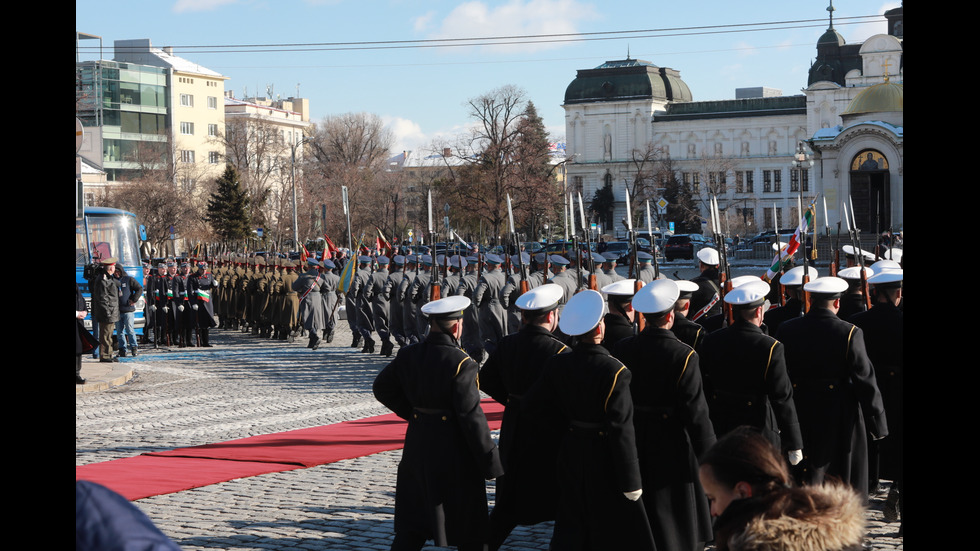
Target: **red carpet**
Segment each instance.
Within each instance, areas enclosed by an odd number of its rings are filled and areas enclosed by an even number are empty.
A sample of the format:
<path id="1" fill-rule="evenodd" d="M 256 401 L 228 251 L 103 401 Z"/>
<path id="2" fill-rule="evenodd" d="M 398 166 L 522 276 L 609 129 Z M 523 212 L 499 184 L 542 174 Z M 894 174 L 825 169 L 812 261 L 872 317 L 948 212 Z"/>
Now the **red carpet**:
<path id="1" fill-rule="evenodd" d="M 104 485 L 131 500 L 180 491 L 234 479 L 325 464 L 403 447 L 406 422 L 393 414 L 379 416 L 318 427 L 265 435 L 200 446 L 150 453 L 134 457 L 76 467 L 76 479 L 89 480 Z M 491 400 L 483 400 L 482 405 L 491 430 L 499 428 L 504 407 Z"/>

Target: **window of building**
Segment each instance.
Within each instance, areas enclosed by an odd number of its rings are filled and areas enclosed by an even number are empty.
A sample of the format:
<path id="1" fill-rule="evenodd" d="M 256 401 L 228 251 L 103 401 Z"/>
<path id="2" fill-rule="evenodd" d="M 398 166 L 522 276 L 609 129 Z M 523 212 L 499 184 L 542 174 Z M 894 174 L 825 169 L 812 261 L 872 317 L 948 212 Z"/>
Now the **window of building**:
<path id="1" fill-rule="evenodd" d="M 754 193 L 754 171 L 745 171 L 744 173 L 745 193 Z"/>
<path id="2" fill-rule="evenodd" d="M 208 160 L 210 164 L 216 164 L 220 162 L 220 155 L 219 153 L 214 151 L 210 151 Z"/>
<path id="3" fill-rule="evenodd" d="M 208 136 L 212 137 L 216 137 L 218 134 L 218 125 L 216 124 L 208 124 Z"/>
<path id="4" fill-rule="evenodd" d="M 184 192 L 189 193 L 193 192 L 195 182 L 193 178 L 187 177 L 182 177 L 180 180 L 182 188 Z"/>
<path id="5" fill-rule="evenodd" d="M 795 169 L 795 168 L 790 171 L 791 180 L 790 187 L 791 192 L 799 192 L 799 170 Z"/>
<path id="6" fill-rule="evenodd" d="M 700 173 L 694 172 L 696 173 L 692 173 L 692 177 L 691 181 L 692 189 L 693 193 L 698 194 L 700 193 Z"/>
<path id="7" fill-rule="evenodd" d="M 809 169 L 801 169 L 801 175 L 802 191 L 806 192 L 809 191 Z"/>
<path id="8" fill-rule="evenodd" d="M 194 122 L 180 122 L 180 130 L 181 134 L 186 135 L 194 135 Z"/>
<path id="9" fill-rule="evenodd" d="M 768 170 L 763 170 L 763 192 L 772 192 L 772 171 Z"/>
<path id="10" fill-rule="evenodd" d="M 782 208 L 772 208 L 766 207 L 763 208 L 764 214 L 764 218 L 763 223 L 766 230 L 778 230 L 782 225 Z M 775 220 L 776 227 L 773 227 L 774 218 Z"/>
<path id="11" fill-rule="evenodd" d="M 186 107 L 194 107 L 193 99 L 193 95 L 189 94 L 180 94 L 180 105 Z"/>
<path id="12" fill-rule="evenodd" d="M 195 163 L 195 152 L 192 150 L 180 150 L 180 158 L 181 162 L 188 163 Z"/>
<path id="13" fill-rule="evenodd" d="M 217 109 L 218 105 L 217 97 L 209 96 L 207 98 L 207 105 L 208 109 Z"/>
<path id="14" fill-rule="evenodd" d="M 777 192 L 781 192 L 781 178 L 782 170 L 774 170 L 773 187 L 773 191 L 779 193 Z"/>
<path id="15" fill-rule="evenodd" d="M 572 180 L 573 186 L 573 190 L 580 193 L 583 191 L 584 184 L 582 176 L 573 176 Z"/>

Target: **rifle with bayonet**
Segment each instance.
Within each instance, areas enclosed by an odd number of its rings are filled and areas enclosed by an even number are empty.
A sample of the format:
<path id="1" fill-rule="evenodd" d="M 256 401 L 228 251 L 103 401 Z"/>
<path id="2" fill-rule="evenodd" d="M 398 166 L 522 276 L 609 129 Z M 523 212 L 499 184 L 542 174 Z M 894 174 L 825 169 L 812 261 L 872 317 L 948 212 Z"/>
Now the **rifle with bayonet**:
<path id="1" fill-rule="evenodd" d="M 711 225 L 714 241 L 718 244 L 719 264 L 719 286 L 720 294 L 719 298 L 723 303 L 723 311 L 725 315 L 724 319 L 728 326 L 731 326 L 734 322 L 733 312 L 731 304 L 724 302 L 724 296 L 732 290 L 732 286 L 730 268 L 727 257 L 727 250 L 724 233 L 721 230 L 720 217 L 720 213 L 717 201 L 717 196 L 712 195 L 710 199 Z"/>
<path id="2" fill-rule="evenodd" d="M 431 190 L 428 191 L 428 233 L 431 245 L 431 250 L 430 257 L 433 261 L 434 270 L 430 269 L 430 295 L 429 302 L 440 300 L 441 296 L 441 287 L 438 275 L 439 268 L 436 261 L 435 250 L 435 236 L 433 222 L 432 203 Z"/>
<path id="3" fill-rule="evenodd" d="M 512 241 L 515 245 L 518 260 L 520 275 L 520 292 L 519 296 L 529 291 L 529 285 L 521 251 L 518 244 L 513 216 L 511 198 L 509 194 L 507 195 L 508 219 L 510 232 Z"/>
<path id="4" fill-rule="evenodd" d="M 654 279 L 660 279 L 660 273 L 658 255 L 658 249 L 652 228 L 652 223 L 649 199 L 646 199 L 646 214 L 649 240 L 651 244 L 651 252 L 653 256 L 654 264 Z"/>
<path id="5" fill-rule="evenodd" d="M 625 191 L 626 219 L 628 232 L 627 239 L 629 243 L 630 249 L 631 264 L 629 272 L 630 278 L 634 279 L 634 295 L 643 287 L 643 283 L 640 279 L 638 263 L 636 234 L 633 228 L 631 202 L 629 192 L 628 182 L 624 179 L 625 187 Z M 638 312 L 635 316 L 636 333 L 642 332 L 645 328 L 645 316 Z"/>
<path id="6" fill-rule="evenodd" d="M 850 205 L 850 218 L 848 219 L 846 215 L 846 206 L 845 209 L 845 221 L 848 222 L 848 229 L 857 263 L 860 268 L 860 282 L 861 289 L 867 309 L 871 309 L 871 302 L 869 289 L 865 267 L 864 251 L 860 246 L 860 231 L 856 223 L 853 205 L 853 199 L 849 197 Z"/>
<path id="7" fill-rule="evenodd" d="M 595 269 L 595 263 L 592 254 L 592 247 L 590 233 L 590 227 L 587 225 L 581 193 L 579 191 L 578 196 L 579 207 L 581 218 L 582 231 L 585 237 L 587 253 L 589 265 L 588 288 L 592 290 L 598 290 Z"/>
<path id="8" fill-rule="evenodd" d="M 581 251 L 578 246 L 578 241 L 575 230 L 574 211 L 574 205 L 572 195 L 568 194 L 569 230 L 570 237 L 572 241 L 573 251 L 576 255 L 576 292 L 581 291 L 583 284 Z"/>

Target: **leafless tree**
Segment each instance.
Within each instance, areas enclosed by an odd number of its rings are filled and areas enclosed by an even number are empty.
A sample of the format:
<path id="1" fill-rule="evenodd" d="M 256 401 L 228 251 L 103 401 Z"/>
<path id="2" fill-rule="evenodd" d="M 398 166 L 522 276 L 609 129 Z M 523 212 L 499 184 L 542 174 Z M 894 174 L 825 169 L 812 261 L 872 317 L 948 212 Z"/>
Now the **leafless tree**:
<path id="1" fill-rule="evenodd" d="M 386 169 L 393 137 L 377 115 L 365 113 L 349 113 L 328 117 L 318 124 L 309 139 L 311 162 L 307 191 L 311 196 L 308 206 L 328 204 L 328 220 L 324 230 L 330 235 L 347 235 L 347 228 L 342 209 L 342 186 L 347 186 L 353 242 L 361 234 L 375 234 L 374 226 L 384 217 L 384 207 L 376 199 Z M 308 211 L 312 218 L 316 217 L 315 211 Z"/>

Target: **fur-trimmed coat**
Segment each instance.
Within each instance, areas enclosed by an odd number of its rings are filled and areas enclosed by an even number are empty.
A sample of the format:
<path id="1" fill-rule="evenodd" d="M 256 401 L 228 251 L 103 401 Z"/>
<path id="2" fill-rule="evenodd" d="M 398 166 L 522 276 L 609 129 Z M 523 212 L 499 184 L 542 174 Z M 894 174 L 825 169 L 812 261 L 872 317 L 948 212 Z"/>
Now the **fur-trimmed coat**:
<path id="1" fill-rule="evenodd" d="M 867 533 L 866 526 L 865 508 L 858 494 L 847 485 L 829 483 L 821 486 L 806 486 L 760 498 L 751 498 L 733 501 L 715 523 L 717 551 L 861 551 L 863 539 Z M 789 499 L 790 493 L 795 493 L 798 499 Z"/>

